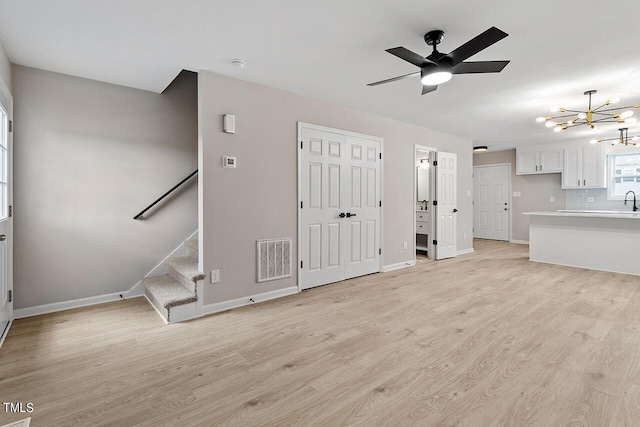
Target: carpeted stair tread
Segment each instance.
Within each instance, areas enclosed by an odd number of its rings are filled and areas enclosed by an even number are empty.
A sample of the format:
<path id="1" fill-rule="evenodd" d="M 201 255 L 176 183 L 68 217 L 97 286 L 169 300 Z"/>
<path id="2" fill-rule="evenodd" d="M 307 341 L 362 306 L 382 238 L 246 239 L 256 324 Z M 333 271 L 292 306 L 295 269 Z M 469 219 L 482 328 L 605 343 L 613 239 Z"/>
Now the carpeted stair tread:
<path id="1" fill-rule="evenodd" d="M 204 279 L 206 275 L 198 270 L 198 261 L 193 258 L 189 256 L 184 257 L 176 257 L 168 259 L 165 263 L 171 267 L 175 270 L 180 274 L 186 277 L 191 281 L 196 282 Z"/>
<path id="2" fill-rule="evenodd" d="M 182 285 L 174 280 L 171 276 L 166 274 L 164 275 L 147 277 L 143 279 L 143 283 L 146 289 L 160 305 L 167 309 L 177 306 L 192 303 L 197 301 L 197 297 L 195 293 L 187 289 Z"/>

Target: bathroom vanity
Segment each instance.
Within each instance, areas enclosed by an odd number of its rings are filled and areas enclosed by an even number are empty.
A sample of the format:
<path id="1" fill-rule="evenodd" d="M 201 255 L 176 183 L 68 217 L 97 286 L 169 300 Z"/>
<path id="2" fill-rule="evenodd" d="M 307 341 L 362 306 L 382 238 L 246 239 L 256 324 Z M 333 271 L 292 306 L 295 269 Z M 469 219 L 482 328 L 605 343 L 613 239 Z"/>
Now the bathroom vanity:
<path id="1" fill-rule="evenodd" d="M 425 210 L 416 210 L 416 250 L 423 251 L 428 251 L 428 238 L 430 227 L 430 212 Z"/>

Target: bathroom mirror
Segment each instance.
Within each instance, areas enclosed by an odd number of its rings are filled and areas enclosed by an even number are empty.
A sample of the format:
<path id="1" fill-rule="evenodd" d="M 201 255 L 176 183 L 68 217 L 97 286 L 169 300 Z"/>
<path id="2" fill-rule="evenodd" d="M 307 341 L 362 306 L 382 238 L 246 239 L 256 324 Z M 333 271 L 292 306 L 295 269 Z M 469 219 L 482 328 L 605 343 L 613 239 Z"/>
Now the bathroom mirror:
<path id="1" fill-rule="evenodd" d="M 417 167 L 417 202 L 419 203 L 425 200 L 429 201 L 429 172 L 428 159 L 426 159 L 421 165 Z"/>

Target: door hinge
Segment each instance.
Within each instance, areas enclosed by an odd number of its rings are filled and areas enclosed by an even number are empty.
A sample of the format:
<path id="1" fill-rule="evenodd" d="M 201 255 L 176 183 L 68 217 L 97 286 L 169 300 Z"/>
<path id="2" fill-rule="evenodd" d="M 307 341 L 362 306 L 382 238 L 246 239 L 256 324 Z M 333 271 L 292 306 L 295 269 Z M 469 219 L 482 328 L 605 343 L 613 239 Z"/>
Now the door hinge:
<path id="1" fill-rule="evenodd" d="M 300 204 L 300 208 L 303 209 L 303 203 L 301 200 Z"/>
<path id="2" fill-rule="evenodd" d="M 379 155 L 379 159 L 382 159 L 382 154 L 380 151 Z"/>
<path id="3" fill-rule="evenodd" d="M 12 302 L 12 290 L 9 290 L 8 293 L 8 302 Z"/>
<path id="4" fill-rule="evenodd" d="M 303 266 L 303 261 L 300 261 L 300 267 L 302 270 Z"/>
<path id="5" fill-rule="evenodd" d="M 13 121 L 11 120 L 9 120 L 9 130 L 8 128 L 9 132 L 11 132 L 13 131 Z"/>
<path id="6" fill-rule="evenodd" d="M 303 149 L 303 141 L 301 141 L 300 144 L 300 149 Z"/>
<path id="7" fill-rule="evenodd" d="M 433 245 L 437 245 L 437 240 L 433 240 Z"/>
<path id="8" fill-rule="evenodd" d="M 379 201 L 379 207 L 382 207 L 382 201 Z"/>
<path id="9" fill-rule="evenodd" d="M 438 162 L 437 161 L 433 161 L 433 166 L 437 166 L 438 164 Z"/>
<path id="10" fill-rule="evenodd" d="M 382 253 L 382 249 L 380 247 L 379 249 L 379 255 L 383 254 Z"/>
<path id="11" fill-rule="evenodd" d="M 437 206 L 438 204 L 438 203 L 435 199 L 432 204 L 433 206 Z"/>
<path id="12" fill-rule="evenodd" d="M 11 217 L 12 217 L 12 205 L 10 205 L 9 208 L 8 216 Z"/>

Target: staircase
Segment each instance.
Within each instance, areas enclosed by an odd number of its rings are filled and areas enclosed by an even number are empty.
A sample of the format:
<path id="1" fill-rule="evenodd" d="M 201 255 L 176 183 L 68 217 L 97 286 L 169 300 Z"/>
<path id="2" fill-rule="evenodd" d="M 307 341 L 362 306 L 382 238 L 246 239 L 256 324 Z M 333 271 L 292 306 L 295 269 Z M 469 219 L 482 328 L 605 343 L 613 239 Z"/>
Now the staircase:
<path id="1" fill-rule="evenodd" d="M 174 323 L 200 316 L 202 312 L 202 284 L 205 274 L 198 271 L 198 240 L 187 240 L 157 268 L 141 281 L 145 289 L 145 296 L 167 323 Z"/>

